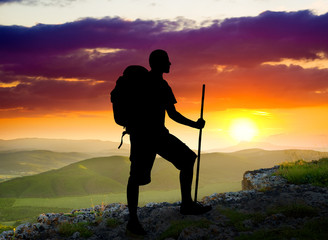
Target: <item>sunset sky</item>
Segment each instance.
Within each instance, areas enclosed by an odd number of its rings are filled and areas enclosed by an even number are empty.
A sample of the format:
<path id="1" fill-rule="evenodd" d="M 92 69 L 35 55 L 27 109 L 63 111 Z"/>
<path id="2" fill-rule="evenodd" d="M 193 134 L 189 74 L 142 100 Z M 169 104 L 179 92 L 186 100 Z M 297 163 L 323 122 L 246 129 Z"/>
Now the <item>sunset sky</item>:
<path id="1" fill-rule="evenodd" d="M 206 124 L 203 134 L 203 149 L 224 148 L 245 141 L 266 142 L 282 146 L 328 148 L 328 0 L 204 0 L 200 1 L 176 0 L 27 0 L 0 0 L 0 139 L 9 139 L 31 137 L 77 139 L 95 139 L 119 141 L 122 128 L 114 123 L 109 94 L 125 67 L 132 64 L 139 64 L 148 68 L 148 56 L 152 50 L 160 48 L 168 52 L 172 64 L 170 73 L 164 76 L 172 88 L 178 102 L 175 107 L 184 115 L 195 120 L 199 117 L 202 84 L 206 84 L 204 116 Z M 198 131 L 167 120 L 167 125 L 171 132 L 179 137 L 193 148 L 197 147 Z"/>

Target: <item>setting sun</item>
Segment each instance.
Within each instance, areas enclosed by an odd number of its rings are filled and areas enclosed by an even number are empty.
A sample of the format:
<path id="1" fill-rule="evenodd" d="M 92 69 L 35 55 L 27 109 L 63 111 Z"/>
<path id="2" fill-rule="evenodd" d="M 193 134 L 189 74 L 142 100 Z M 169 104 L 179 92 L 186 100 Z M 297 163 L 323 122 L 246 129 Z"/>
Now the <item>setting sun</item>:
<path id="1" fill-rule="evenodd" d="M 258 131 L 258 129 L 256 125 L 251 119 L 245 118 L 238 118 L 240 119 L 235 119 L 231 124 L 230 129 L 230 133 L 233 138 L 239 141 L 249 141 L 253 139 L 253 137 L 257 135 Z"/>

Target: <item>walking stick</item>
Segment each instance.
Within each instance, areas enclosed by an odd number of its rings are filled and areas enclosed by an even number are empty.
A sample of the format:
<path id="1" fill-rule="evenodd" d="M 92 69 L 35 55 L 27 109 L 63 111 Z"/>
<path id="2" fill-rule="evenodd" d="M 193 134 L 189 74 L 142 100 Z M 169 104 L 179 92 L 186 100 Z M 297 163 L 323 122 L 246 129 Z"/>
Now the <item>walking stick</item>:
<path id="1" fill-rule="evenodd" d="M 198 149 L 197 166 L 196 176 L 195 193 L 194 201 L 197 202 L 198 185 L 199 177 L 200 160 L 201 150 L 201 144 L 202 134 L 202 130 L 201 128 L 199 134 Z M 202 88 L 202 92 L 201 109 L 200 118 L 203 118 L 204 99 L 205 91 L 205 84 L 203 84 Z"/>

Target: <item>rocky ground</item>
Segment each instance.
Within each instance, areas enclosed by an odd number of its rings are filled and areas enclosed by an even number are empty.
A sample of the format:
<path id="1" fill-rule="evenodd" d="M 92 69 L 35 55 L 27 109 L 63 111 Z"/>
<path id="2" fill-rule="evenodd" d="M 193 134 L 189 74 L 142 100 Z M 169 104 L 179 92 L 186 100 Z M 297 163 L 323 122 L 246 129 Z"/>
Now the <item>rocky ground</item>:
<path id="1" fill-rule="evenodd" d="M 128 217 L 128 211 L 126 205 L 116 203 L 87 209 L 74 210 L 70 213 L 54 213 L 42 214 L 37 218 L 37 223 L 20 225 L 14 231 L 8 231 L 1 234 L 0 239 L 124 239 L 177 239 L 181 240 L 194 239 L 293 239 L 328 239 L 328 189 L 309 185 L 297 185 L 289 184 L 283 179 L 272 175 L 277 168 L 257 170 L 245 173 L 242 185 L 245 190 L 237 192 L 230 192 L 211 195 L 202 199 L 203 204 L 212 205 L 213 210 L 201 216 L 184 216 L 179 213 L 179 203 L 150 203 L 138 210 L 140 220 L 148 234 L 144 237 L 133 236 L 125 231 Z"/>

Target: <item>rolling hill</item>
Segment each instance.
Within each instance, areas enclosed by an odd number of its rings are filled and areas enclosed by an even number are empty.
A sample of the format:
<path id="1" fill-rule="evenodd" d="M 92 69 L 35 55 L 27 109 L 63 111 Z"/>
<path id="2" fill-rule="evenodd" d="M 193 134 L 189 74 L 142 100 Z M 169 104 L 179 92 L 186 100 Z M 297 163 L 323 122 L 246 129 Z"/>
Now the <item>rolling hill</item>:
<path id="1" fill-rule="evenodd" d="M 80 140 L 58 139 L 32 138 L 24 138 L 26 139 L 0 140 L 0 151 L 23 151 L 42 150 L 46 150 L 56 152 L 76 152 L 92 154 L 93 157 L 100 156 L 118 155 L 122 155 L 126 156 L 129 152 L 129 145 L 125 144 L 119 149 L 117 148 L 120 143 L 108 141 L 94 140 Z M 126 138 L 124 142 L 129 142 Z"/>
<path id="2" fill-rule="evenodd" d="M 108 193 L 119 193 L 125 191 L 130 165 L 128 157 L 116 156 L 104 157 L 90 159 L 78 162 L 62 168 L 35 175 L 18 178 L 4 182 L 0 184 L 0 197 L 50 197 L 73 196 L 82 196 L 91 194 Z"/>
<path id="3" fill-rule="evenodd" d="M 75 152 L 67 153 L 63 153 L 55 152 L 44 150 L 36 150 L 32 151 L 6 152 L 0 152 L 0 174 L 9 175 L 19 175 L 21 176 L 35 174 L 43 172 L 53 169 L 60 168 L 75 162 L 83 160 L 90 157 L 90 155 L 81 153 L 73 153 Z"/>
<path id="4" fill-rule="evenodd" d="M 208 150 L 208 152 L 234 152 L 243 150 L 252 149 L 256 148 L 266 150 L 282 150 L 295 149 L 299 149 L 308 150 L 313 148 L 303 148 L 292 146 L 281 145 L 277 145 L 266 142 L 257 142 L 249 141 L 251 142 L 246 141 L 242 141 L 237 144 L 229 147 L 223 148 L 217 148 Z"/>
<path id="5" fill-rule="evenodd" d="M 118 156 L 93 158 L 74 163 L 59 169 L 46 172 L 40 174 L 13 179 L 5 182 L 0 183 L 0 197 L 12 197 L 16 198 L 29 197 L 46 197 L 83 196 L 92 194 L 115 193 L 123 193 L 125 191 L 130 165 L 128 157 Z M 203 154 L 201 160 L 200 180 L 199 187 L 205 187 L 212 184 L 223 183 L 228 183 L 241 181 L 243 173 L 248 170 L 270 167 L 282 162 L 296 160 L 303 158 L 305 160 L 312 160 L 328 156 L 328 153 L 303 150 L 291 150 L 269 151 L 258 149 L 251 149 L 232 153 L 213 153 Z M 144 187 L 142 191 L 170 190 L 179 188 L 178 171 L 168 162 L 158 157 L 155 163 L 152 173 L 152 183 Z"/>

